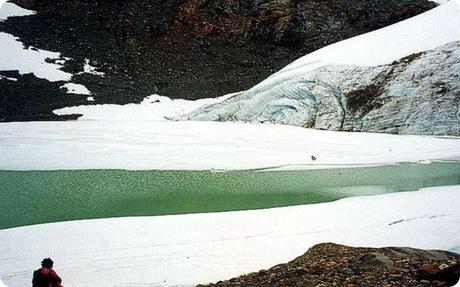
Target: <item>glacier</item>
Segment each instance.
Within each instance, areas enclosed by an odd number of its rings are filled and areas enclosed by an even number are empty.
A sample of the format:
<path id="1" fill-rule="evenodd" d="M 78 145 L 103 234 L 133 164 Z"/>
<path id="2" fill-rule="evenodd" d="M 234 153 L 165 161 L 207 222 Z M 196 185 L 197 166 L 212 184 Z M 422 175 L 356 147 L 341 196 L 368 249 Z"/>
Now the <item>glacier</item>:
<path id="1" fill-rule="evenodd" d="M 237 94 L 224 101 L 202 107 L 180 118 L 188 120 L 265 122 L 328 130 L 377 132 L 404 134 L 441 135 L 460 135 L 459 109 L 460 97 L 460 7 L 454 2 L 450 1 L 430 11 L 400 23 L 326 47 L 297 60 L 252 88 Z"/>
<path id="2" fill-rule="evenodd" d="M 301 76 L 275 84 L 264 89 L 249 90 L 219 103 L 203 107 L 188 114 L 185 118 L 192 120 L 267 122 L 320 129 L 351 131 L 382 132 L 403 134 L 460 135 L 459 105 L 460 101 L 460 40 L 427 52 L 411 55 L 391 64 L 374 67 L 365 67 L 345 65 L 329 65 L 315 69 Z"/>

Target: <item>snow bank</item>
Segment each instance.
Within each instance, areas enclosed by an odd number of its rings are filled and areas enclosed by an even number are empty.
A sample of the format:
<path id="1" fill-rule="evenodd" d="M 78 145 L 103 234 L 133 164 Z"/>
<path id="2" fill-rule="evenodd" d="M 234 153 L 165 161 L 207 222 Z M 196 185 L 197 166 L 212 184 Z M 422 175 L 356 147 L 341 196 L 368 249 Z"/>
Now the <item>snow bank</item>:
<path id="1" fill-rule="evenodd" d="M 228 278 L 288 261 L 301 254 L 314 244 L 322 242 L 333 242 L 346 245 L 379 247 L 388 246 L 408 246 L 418 248 L 447 250 L 460 245 L 460 212 L 458 208 L 460 204 L 460 186 L 426 188 L 417 192 L 397 193 L 366 197 L 356 197 L 329 203 L 263 210 L 189 215 L 108 219 L 81 221 L 31 226 L 0 231 L 0 242 L 2 249 L 0 256 L 0 278 L 11 287 L 24 286 L 29 283 L 32 270 L 37 267 L 42 258 L 49 256 L 55 260 L 55 268 L 63 276 L 65 286 L 94 286 L 94 282 L 98 282 L 98 286 L 128 286 L 151 285 L 157 286 L 190 285 Z"/>
<path id="2" fill-rule="evenodd" d="M 195 101 L 179 99 L 171 99 L 167 97 L 156 95 L 152 95 L 146 98 L 139 104 L 134 104 L 118 105 L 114 104 L 92 105 L 85 105 L 65 108 L 54 110 L 53 112 L 58 115 L 80 114 L 84 115 L 78 119 L 81 120 L 163 120 L 180 116 L 190 112 L 202 106 L 218 103 L 234 95 L 233 93 L 225 96 L 217 98 L 210 98 L 195 100 Z"/>
<path id="3" fill-rule="evenodd" d="M 0 125 L 0 169 L 5 170 L 113 169 L 149 169 L 192 170 L 229 169 L 243 169 L 281 167 L 288 169 L 298 169 L 321 168 L 334 166 L 390 164 L 396 162 L 415 162 L 425 160 L 460 159 L 459 138 L 437 138 L 433 137 L 323 131 L 281 125 L 205 122 L 143 121 L 89 121 L 51 122 L 4 123 Z M 317 158 L 314 162 L 311 158 L 312 154 Z"/>

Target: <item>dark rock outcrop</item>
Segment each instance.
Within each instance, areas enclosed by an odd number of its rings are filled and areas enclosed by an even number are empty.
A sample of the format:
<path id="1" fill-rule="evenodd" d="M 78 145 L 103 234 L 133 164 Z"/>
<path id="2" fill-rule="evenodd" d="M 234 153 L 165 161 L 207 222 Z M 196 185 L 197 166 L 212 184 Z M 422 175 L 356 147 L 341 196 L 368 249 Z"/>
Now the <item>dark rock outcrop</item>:
<path id="1" fill-rule="evenodd" d="M 27 46 L 32 46 L 45 50 L 61 52 L 62 56 L 73 58 L 65 66 L 66 71 L 74 73 L 82 71 L 85 58 L 100 71 L 105 73 L 105 77 L 87 74 L 74 75 L 72 82 L 85 85 L 93 94 L 96 103 L 113 103 L 122 104 L 141 101 L 146 96 L 155 93 L 174 98 L 193 99 L 218 96 L 228 93 L 247 89 L 300 56 L 331 43 L 392 24 L 433 8 L 435 3 L 425 0 L 326 0 L 303 1 L 289 0 L 211 0 L 118 0 L 114 1 L 104 0 L 12 0 L 23 7 L 35 9 L 37 14 L 23 17 L 12 17 L 0 24 L 0 30 L 18 37 Z M 49 113 L 56 105 L 41 105 L 39 110 L 23 113 L 22 109 L 33 109 L 32 102 L 12 102 L 13 106 L 20 112 L 14 116 L 0 115 L 3 121 L 21 119 L 39 118 L 42 113 Z M 21 90 L 6 87 L 12 83 L 0 80 L 1 88 L 20 95 Z M 64 99 L 60 106 L 79 103 Z"/>
<path id="2" fill-rule="evenodd" d="M 51 82 L 36 77 L 32 74 L 19 75 L 18 71 L 0 71 L 0 122 L 5 121 L 43 120 L 68 120 L 77 119 L 80 115 L 72 115 L 60 116 L 53 114 L 51 110 L 59 108 L 66 104 L 71 105 L 80 104 L 82 105 L 87 103 L 86 96 L 66 93 L 66 89 L 59 88 L 65 83 L 63 81 Z"/>
<path id="3" fill-rule="evenodd" d="M 386 248 L 355 248 L 328 243 L 314 246 L 303 255 L 286 264 L 281 264 L 268 269 L 208 285 L 197 285 L 201 287 L 208 286 L 228 287 L 233 286 L 318 286 L 370 286 L 453 286 L 458 282 L 460 274 L 460 255 L 446 251 L 424 250 L 409 248 L 392 247 Z"/>

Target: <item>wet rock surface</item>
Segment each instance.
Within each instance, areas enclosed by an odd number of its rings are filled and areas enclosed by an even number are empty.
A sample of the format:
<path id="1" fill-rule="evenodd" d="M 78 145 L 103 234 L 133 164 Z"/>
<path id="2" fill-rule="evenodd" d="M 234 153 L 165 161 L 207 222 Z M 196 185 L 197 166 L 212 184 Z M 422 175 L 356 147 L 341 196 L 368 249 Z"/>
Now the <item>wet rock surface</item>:
<path id="1" fill-rule="evenodd" d="M 267 122 L 330 130 L 378 132 L 401 134 L 460 135 L 460 41 L 444 45 L 433 50 L 409 56 L 391 64 L 374 67 L 360 67 L 345 65 L 338 66 L 334 65 L 320 67 L 283 81 L 267 81 L 265 85 L 257 86 L 222 102 L 201 108 L 189 114 L 186 119 L 198 120 L 262 122 Z"/>
<path id="2" fill-rule="evenodd" d="M 269 269 L 208 285 L 197 285 L 201 287 L 208 286 L 338 286 L 453 286 L 458 282 L 460 274 L 460 255 L 449 252 L 396 247 L 382 248 L 357 248 L 327 243 L 317 245 L 308 250 L 305 254 L 285 264 L 277 265 Z"/>
<path id="3" fill-rule="evenodd" d="M 72 82 L 85 85 L 92 93 L 94 104 L 107 103 L 123 104 L 140 101 L 147 96 L 155 93 L 174 98 L 194 99 L 220 96 L 228 93 L 247 89 L 300 56 L 331 43 L 392 24 L 433 8 L 435 3 L 423 0 L 386 0 L 382 1 L 372 0 L 283 1 L 273 0 L 249 1 L 217 0 L 171 0 L 167 1 L 127 0 L 78 0 L 74 1 L 58 0 L 12 0 L 23 7 L 36 10 L 37 14 L 21 17 L 11 17 L 0 23 L 0 30 L 18 37 L 24 45 L 61 53 L 63 57 L 72 58 L 66 62 L 64 70 L 74 74 Z M 25 92 L 29 88 L 0 79 L 0 89 L 8 92 L 8 103 L 13 109 L 0 114 L 1 121 L 36 119 L 46 119 L 54 108 L 80 104 L 79 100 L 68 98 L 52 98 L 49 105 L 45 100 L 38 106 L 34 105 L 35 98 L 15 100 L 15 96 Z M 99 71 L 105 73 L 105 77 L 89 74 L 76 74 L 83 70 L 85 58 Z M 7 100 L 2 93 L 3 101 Z M 15 109 L 19 112 L 11 114 Z"/>

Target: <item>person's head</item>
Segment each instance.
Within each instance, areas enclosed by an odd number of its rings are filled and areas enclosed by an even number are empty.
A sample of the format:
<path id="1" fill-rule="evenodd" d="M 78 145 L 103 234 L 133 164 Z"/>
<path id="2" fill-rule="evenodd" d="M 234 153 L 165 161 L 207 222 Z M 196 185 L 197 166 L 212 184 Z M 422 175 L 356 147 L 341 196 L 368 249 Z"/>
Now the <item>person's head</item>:
<path id="1" fill-rule="evenodd" d="M 53 268 L 53 266 L 54 262 L 49 258 L 44 258 L 46 259 L 43 259 L 41 263 L 42 267 L 47 268 Z"/>

